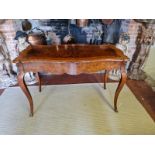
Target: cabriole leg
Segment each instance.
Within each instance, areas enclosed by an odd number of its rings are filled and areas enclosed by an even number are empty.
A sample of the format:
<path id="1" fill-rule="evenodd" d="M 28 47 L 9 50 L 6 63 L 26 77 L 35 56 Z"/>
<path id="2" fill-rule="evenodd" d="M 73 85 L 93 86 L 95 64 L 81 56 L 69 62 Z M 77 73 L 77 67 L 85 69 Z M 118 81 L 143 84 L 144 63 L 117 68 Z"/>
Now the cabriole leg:
<path id="1" fill-rule="evenodd" d="M 118 86 L 115 93 L 114 102 L 114 111 L 117 112 L 118 112 L 117 105 L 117 101 L 119 94 L 123 87 L 126 82 L 127 77 L 125 69 L 125 65 L 122 65 L 121 68 L 121 78 L 119 82 Z"/>
<path id="2" fill-rule="evenodd" d="M 106 85 L 108 78 L 108 72 L 109 71 L 105 70 L 104 77 L 104 89 L 106 89 Z"/>
<path id="3" fill-rule="evenodd" d="M 38 79 L 39 87 L 39 92 L 41 92 L 41 79 L 38 71 L 36 74 L 37 81 Z"/>
<path id="4" fill-rule="evenodd" d="M 29 102 L 30 110 L 30 116 L 33 116 L 33 101 L 30 93 L 24 80 L 24 73 L 22 72 L 20 72 L 17 77 L 18 81 L 18 83 L 20 87 L 23 91 L 27 98 Z"/>

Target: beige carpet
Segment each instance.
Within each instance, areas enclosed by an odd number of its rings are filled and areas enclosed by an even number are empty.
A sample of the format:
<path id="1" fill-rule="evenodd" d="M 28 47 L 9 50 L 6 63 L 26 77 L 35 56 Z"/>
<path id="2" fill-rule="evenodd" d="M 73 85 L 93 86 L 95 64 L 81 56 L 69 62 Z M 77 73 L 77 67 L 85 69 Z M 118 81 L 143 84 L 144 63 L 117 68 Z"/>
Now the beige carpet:
<path id="1" fill-rule="evenodd" d="M 38 92 L 38 87 L 34 86 L 29 87 L 31 91 L 34 100 L 34 104 L 35 110 L 34 117 L 29 117 L 29 109 L 26 98 L 20 88 L 10 88 L 5 91 L 0 98 L 0 134 L 67 134 L 132 134 L 155 134 L 155 124 L 148 114 L 134 96 L 127 86 L 124 87 L 119 97 L 118 101 L 119 105 L 118 108 L 120 113 L 115 113 L 112 108 L 113 108 L 113 98 L 114 94 L 117 84 L 113 83 L 107 85 L 107 90 L 102 89 L 102 84 L 85 84 L 63 85 L 43 86 L 43 89 L 41 93 Z"/>

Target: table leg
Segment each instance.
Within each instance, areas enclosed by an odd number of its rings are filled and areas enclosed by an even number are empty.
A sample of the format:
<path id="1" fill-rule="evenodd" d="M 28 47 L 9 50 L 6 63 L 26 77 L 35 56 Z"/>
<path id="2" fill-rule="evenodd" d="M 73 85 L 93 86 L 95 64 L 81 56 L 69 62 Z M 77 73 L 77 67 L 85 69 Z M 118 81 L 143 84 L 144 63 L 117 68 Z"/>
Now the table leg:
<path id="1" fill-rule="evenodd" d="M 104 77 L 104 89 L 106 89 L 106 85 L 108 78 L 108 72 L 109 71 L 105 70 Z"/>
<path id="2" fill-rule="evenodd" d="M 36 74 L 37 81 L 38 79 L 39 87 L 39 92 L 41 92 L 41 79 L 38 71 Z"/>
<path id="3" fill-rule="evenodd" d="M 20 72 L 17 77 L 18 81 L 18 83 L 20 87 L 23 91 L 27 98 L 29 102 L 30 110 L 30 116 L 33 116 L 33 101 L 30 93 L 25 82 L 24 77 L 24 72 Z"/>
<path id="4" fill-rule="evenodd" d="M 117 101 L 119 94 L 123 87 L 126 82 L 127 76 L 125 69 L 125 65 L 122 65 L 121 68 L 121 78 L 119 82 L 118 86 L 115 93 L 114 102 L 114 111 L 117 112 L 118 112 L 117 105 Z"/>

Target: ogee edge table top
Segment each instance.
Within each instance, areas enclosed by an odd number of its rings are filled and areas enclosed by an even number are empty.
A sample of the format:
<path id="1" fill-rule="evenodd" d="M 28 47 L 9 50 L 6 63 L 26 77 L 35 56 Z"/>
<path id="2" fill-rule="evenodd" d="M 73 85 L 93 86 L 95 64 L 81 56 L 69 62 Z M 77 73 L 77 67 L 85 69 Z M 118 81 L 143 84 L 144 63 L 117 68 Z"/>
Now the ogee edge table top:
<path id="1" fill-rule="evenodd" d="M 19 56 L 13 60 L 14 63 L 18 63 L 20 62 L 24 63 L 29 62 L 45 62 L 43 61 L 52 62 L 59 62 L 57 61 L 64 62 L 70 62 L 89 61 L 96 61 L 100 60 L 109 61 L 128 61 L 128 57 L 124 55 L 122 51 L 114 46 L 114 45 L 109 44 L 97 45 L 77 44 L 70 44 L 68 45 L 41 45 L 29 46 L 19 54 Z"/>

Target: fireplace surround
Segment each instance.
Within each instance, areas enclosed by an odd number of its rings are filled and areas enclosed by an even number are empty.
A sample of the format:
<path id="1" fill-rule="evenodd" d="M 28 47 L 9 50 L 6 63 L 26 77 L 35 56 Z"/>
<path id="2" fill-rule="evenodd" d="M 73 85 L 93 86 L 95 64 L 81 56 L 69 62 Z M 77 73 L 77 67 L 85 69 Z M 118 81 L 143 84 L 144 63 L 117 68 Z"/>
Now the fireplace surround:
<path id="1" fill-rule="evenodd" d="M 109 20 L 108 24 L 101 22 L 104 20 L 98 19 L 89 19 L 87 26 L 83 27 L 79 27 L 76 23 L 76 19 L 66 20 L 68 19 L 27 19 L 31 23 L 32 29 L 37 27 L 44 31 L 47 39 L 47 44 L 63 44 L 63 38 L 68 35 L 74 37 L 76 44 L 104 44 L 108 43 L 116 45 L 118 43 L 120 35 L 125 32 L 129 34 L 130 38 L 130 42 L 128 44 L 128 51 L 130 60 L 130 64 L 128 70 L 128 77 L 137 80 L 146 78 L 144 76 L 138 76 L 140 72 L 142 73 L 141 67 L 144 65 L 146 60 L 149 53 L 150 48 L 154 43 L 154 31 L 155 25 L 153 20 L 145 20 L 121 19 L 117 19 Z M 11 61 L 18 56 L 17 48 L 18 41 L 14 39 L 17 31 L 24 31 L 22 28 L 22 23 L 25 19 L 8 19 L 2 20 L 1 18 L 0 23 L 0 32 L 4 35 L 7 48 L 9 52 L 10 57 L 10 61 Z M 16 65 L 12 63 L 11 65 L 15 78 L 18 71 Z M 152 34 L 150 43 L 144 43 L 149 34 Z M 143 53 L 143 63 L 139 57 L 138 53 Z M 141 64 L 140 70 L 136 70 L 137 64 Z M 29 33 L 30 29 L 24 32 Z M 1 74 L 4 80 L 5 75 Z M 0 83 L 3 83 L 3 80 L 0 79 Z M 10 84 L 12 85 L 16 83 Z M 5 67 L 2 68 L 5 69 Z"/>

